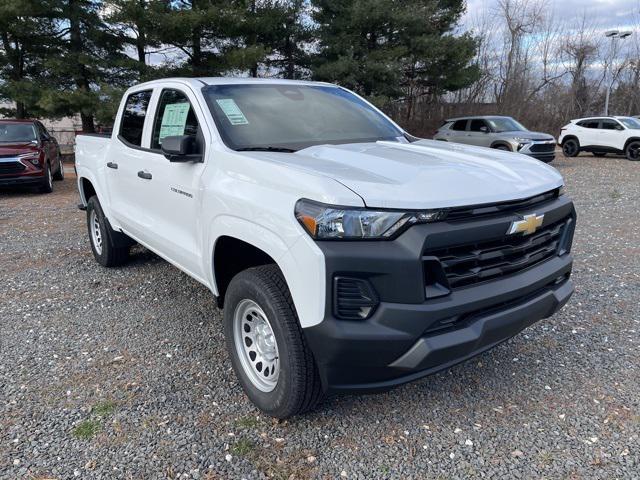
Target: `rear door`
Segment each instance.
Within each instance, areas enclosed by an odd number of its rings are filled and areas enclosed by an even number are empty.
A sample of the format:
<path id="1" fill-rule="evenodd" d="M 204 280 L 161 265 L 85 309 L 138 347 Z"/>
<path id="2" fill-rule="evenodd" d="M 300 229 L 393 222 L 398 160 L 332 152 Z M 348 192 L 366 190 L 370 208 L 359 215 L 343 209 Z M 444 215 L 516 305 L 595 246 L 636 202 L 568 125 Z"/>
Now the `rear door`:
<path id="1" fill-rule="evenodd" d="M 153 97 L 153 89 L 146 89 L 130 93 L 124 100 L 124 106 L 116 124 L 108 157 L 105 161 L 104 170 L 109 190 L 111 211 L 120 226 L 135 238 L 146 243 L 152 230 L 153 219 L 148 208 L 150 201 L 150 178 L 144 178 L 148 172 L 149 143 L 150 119 L 147 114 Z"/>
<path id="2" fill-rule="evenodd" d="M 490 147 L 491 141 L 491 136 L 487 133 L 491 130 L 489 130 L 489 126 L 485 120 L 481 119 L 470 119 L 469 130 L 466 135 L 467 141 L 466 143 L 473 145 L 486 147 Z"/>
<path id="3" fill-rule="evenodd" d="M 462 120 L 457 120 L 451 125 L 449 135 L 447 136 L 447 140 L 452 142 L 461 143 L 468 143 L 467 133 L 467 129 L 468 119 L 460 119 Z"/>
<path id="4" fill-rule="evenodd" d="M 583 147 L 598 145 L 601 140 L 599 132 L 600 119 L 586 119 L 588 120 L 583 120 L 577 123 L 578 128 L 575 129 L 575 133 L 578 138 L 580 145 Z"/>

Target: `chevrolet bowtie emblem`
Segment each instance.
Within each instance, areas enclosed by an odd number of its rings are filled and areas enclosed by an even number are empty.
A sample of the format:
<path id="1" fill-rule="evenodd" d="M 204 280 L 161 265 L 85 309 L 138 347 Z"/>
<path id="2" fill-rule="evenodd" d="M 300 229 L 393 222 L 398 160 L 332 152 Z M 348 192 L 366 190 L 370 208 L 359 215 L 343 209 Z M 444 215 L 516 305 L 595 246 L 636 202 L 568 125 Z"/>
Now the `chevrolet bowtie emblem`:
<path id="1" fill-rule="evenodd" d="M 529 214 L 531 215 L 525 215 L 522 220 L 512 222 L 512 223 L 507 233 L 509 234 L 522 233 L 525 235 L 533 234 L 543 223 L 544 215 Z"/>

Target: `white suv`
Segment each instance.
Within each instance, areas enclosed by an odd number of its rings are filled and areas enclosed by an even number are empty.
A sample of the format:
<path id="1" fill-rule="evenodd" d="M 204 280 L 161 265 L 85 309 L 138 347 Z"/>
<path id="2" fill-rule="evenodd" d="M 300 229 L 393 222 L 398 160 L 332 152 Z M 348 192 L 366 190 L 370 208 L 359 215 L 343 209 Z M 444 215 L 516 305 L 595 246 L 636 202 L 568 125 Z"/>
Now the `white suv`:
<path id="1" fill-rule="evenodd" d="M 623 154 L 630 160 L 640 160 L 640 120 L 635 118 L 618 116 L 619 117 L 592 117 L 573 120 L 561 129 L 561 133 L 559 137 L 559 143 L 562 147 L 564 155 L 568 157 L 575 157 L 582 151 L 592 152 L 596 156 L 603 156 L 608 153 Z"/>

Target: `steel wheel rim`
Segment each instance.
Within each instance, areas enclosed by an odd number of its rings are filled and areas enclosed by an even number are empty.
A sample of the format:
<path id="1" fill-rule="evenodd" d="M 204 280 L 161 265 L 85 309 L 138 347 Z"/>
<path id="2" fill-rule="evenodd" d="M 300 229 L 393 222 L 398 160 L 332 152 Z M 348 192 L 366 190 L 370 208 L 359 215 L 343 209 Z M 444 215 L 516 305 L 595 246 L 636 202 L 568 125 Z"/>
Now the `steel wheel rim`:
<path id="1" fill-rule="evenodd" d="M 90 228 L 93 245 L 98 255 L 101 255 L 102 251 L 102 237 L 99 220 L 96 214 L 95 210 L 92 210 L 90 216 Z"/>
<path id="2" fill-rule="evenodd" d="M 275 389 L 278 381 L 280 370 L 279 353 L 276 338 L 270 323 L 265 313 L 257 303 L 249 299 L 243 299 L 236 307 L 233 320 L 234 341 L 237 354 L 244 372 L 254 387 L 263 392 L 270 392 Z"/>

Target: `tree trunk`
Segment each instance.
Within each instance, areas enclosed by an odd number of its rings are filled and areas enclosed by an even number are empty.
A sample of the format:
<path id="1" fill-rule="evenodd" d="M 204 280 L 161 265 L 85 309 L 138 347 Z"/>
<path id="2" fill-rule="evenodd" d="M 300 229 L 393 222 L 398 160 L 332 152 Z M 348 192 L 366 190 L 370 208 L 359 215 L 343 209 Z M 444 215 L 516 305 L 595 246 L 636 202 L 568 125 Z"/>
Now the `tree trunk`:
<path id="1" fill-rule="evenodd" d="M 26 118 L 26 110 L 25 103 L 21 101 L 16 101 L 16 113 L 15 115 L 17 119 L 22 119 Z"/>
<path id="2" fill-rule="evenodd" d="M 90 114 L 81 113 L 82 132 L 87 133 L 95 133 L 94 116 Z"/>

